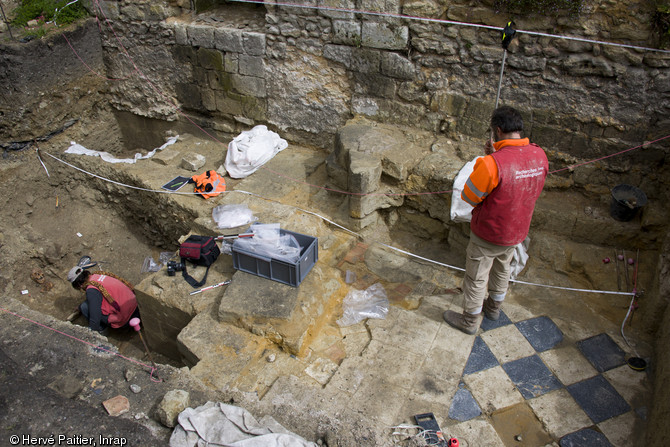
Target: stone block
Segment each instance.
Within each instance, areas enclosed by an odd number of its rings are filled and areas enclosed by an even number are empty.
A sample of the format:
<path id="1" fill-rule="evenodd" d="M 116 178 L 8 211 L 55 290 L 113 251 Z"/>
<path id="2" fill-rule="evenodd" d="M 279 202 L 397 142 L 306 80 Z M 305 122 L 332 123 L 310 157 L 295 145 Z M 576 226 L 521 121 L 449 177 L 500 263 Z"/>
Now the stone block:
<path id="1" fill-rule="evenodd" d="M 511 55 L 508 59 L 509 66 L 518 69 L 528 71 L 533 71 L 542 72 L 546 67 L 546 59 L 542 58 L 534 57 L 527 57 L 521 56 Z"/>
<path id="2" fill-rule="evenodd" d="M 463 116 L 467 105 L 467 100 L 463 96 L 443 91 L 436 91 L 431 98 L 430 108 L 432 111 L 441 112 L 449 116 L 454 116 L 459 117 Z"/>
<path id="3" fill-rule="evenodd" d="M 353 218 L 360 219 L 371 214 L 377 210 L 401 206 L 403 202 L 403 196 L 383 195 L 379 191 L 375 195 L 355 196 L 349 196 L 349 204 L 350 216 Z"/>
<path id="4" fill-rule="evenodd" d="M 327 157 L 326 162 L 326 169 L 328 176 L 329 180 L 337 189 L 344 190 L 348 189 L 348 170 L 344 168 L 338 164 L 335 157 L 335 153 L 333 152 Z"/>
<path id="5" fill-rule="evenodd" d="M 123 16 L 125 20 L 136 21 L 144 21 L 146 17 L 145 16 L 144 10 L 141 6 L 133 4 L 127 4 L 124 6 L 120 7 L 120 16 Z"/>
<path id="6" fill-rule="evenodd" d="M 227 28 L 216 28 L 214 32 L 214 47 L 222 51 L 229 52 L 242 53 L 244 50 L 242 40 L 242 33 L 240 30 Z"/>
<path id="7" fill-rule="evenodd" d="M 180 63 L 183 63 L 191 65 L 196 65 L 197 57 L 197 51 L 187 43 L 183 45 L 176 45 L 173 50 L 175 60 Z"/>
<path id="8" fill-rule="evenodd" d="M 353 19 L 355 14 L 342 10 L 351 9 L 356 9 L 356 2 L 351 0 L 319 0 L 319 6 L 323 8 L 318 9 L 319 15 L 333 19 Z M 333 8 L 331 9 L 324 9 L 326 8 Z"/>
<path id="9" fill-rule="evenodd" d="M 208 88 L 215 91 L 222 90 L 226 92 L 230 91 L 232 87 L 232 83 L 228 74 L 229 73 L 219 71 L 211 70 L 207 70 L 206 73 L 208 78 L 207 83 Z"/>
<path id="10" fill-rule="evenodd" d="M 216 90 L 203 89 L 201 95 L 203 107 L 207 110 L 211 112 L 217 110 L 216 97 L 217 93 Z"/>
<path id="11" fill-rule="evenodd" d="M 494 105 L 489 101 L 483 101 L 472 99 L 468 102 L 464 116 L 466 118 L 485 122 L 487 127 L 490 121 L 491 115 L 493 111 Z"/>
<path id="12" fill-rule="evenodd" d="M 152 21 L 161 21 L 166 19 L 170 16 L 172 12 L 172 8 L 165 6 L 167 5 L 156 3 L 154 4 L 149 4 L 148 9 L 146 12 L 147 20 Z"/>
<path id="13" fill-rule="evenodd" d="M 156 410 L 156 414 L 159 420 L 164 426 L 172 428 L 176 425 L 178 415 L 190 405 L 190 396 L 188 392 L 183 390 L 171 390 L 164 395 Z"/>
<path id="14" fill-rule="evenodd" d="M 670 67 L 670 57 L 665 54 L 655 54 L 647 53 L 643 59 L 644 64 L 650 67 L 657 68 L 666 68 Z"/>
<path id="15" fill-rule="evenodd" d="M 381 56 L 379 51 L 362 48 L 354 48 L 351 54 L 351 69 L 363 73 L 379 73 L 381 61 Z"/>
<path id="16" fill-rule="evenodd" d="M 374 73 L 354 73 L 355 81 L 354 91 L 357 94 L 373 97 L 377 97 L 391 99 L 395 98 L 396 84 L 397 81 L 389 77 Z"/>
<path id="17" fill-rule="evenodd" d="M 194 24 L 189 24 L 187 27 L 187 32 L 189 39 L 190 44 L 194 46 L 202 47 L 207 48 L 215 48 L 214 41 L 214 28 L 210 26 Z"/>
<path id="18" fill-rule="evenodd" d="M 180 155 L 180 151 L 169 149 L 171 148 L 166 148 L 156 153 L 151 159 L 152 161 L 161 165 L 169 165 Z"/>
<path id="19" fill-rule="evenodd" d="M 362 45 L 368 47 L 381 49 L 396 50 L 406 49 L 409 37 L 408 26 L 395 26 L 379 22 L 364 22 L 362 28 Z"/>
<path id="20" fill-rule="evenodd" d="M 120 14 L 119 9 L 119 2 L 115 1 L 102 1 L 98 3 L 101 9 L 103 14 L 107 19 L 112 20 L 117 20 Z"/>
<path id="21" fill-rule="evenodd" d="M 203 155 L 196 153 L 187 153 L 182 159 L 180 166 L 184 169 L 191 171 L 197 171 L 205 165 L 206 159 Z"/>
<path id="22" fill-rule="evenodd" d="M 197 50 L 198 65 L 206 69 L 219 70 L 223 70 L 223 54 L 219 51 L 215 49 L 203 48 L 202 47 Z"/>
<path id="23" fill-rule="evenodd" d="M 382 165 L 379 156 L 367 154 L 357 151 L 352 151 L 348 154 L 350 160 L 348 178 L 348 191 L 358 193 L 368 193 L 376 191 L 380 185 L 382 170 Z"/>
<path id="24" fill-rule="evenodd" d="M 297 38 L 301 36 L 301 29 L 295 25 L 289 22 L 282 22 L 279 27 L 280 34 L 285 37 L 290 37 Z"/>
<path id="25" fill-rule="evenodd" d="M 614 66 L 604 58 L 593 57 L 587 54 L 581 54 L 577 55 L 572 55 L 567 58 L 563 64 L 563 67 L 566 71 L 574 76 L 590 76 L 613 77 L 616 75 Z"/>
<path id="26" fill-rule="evenodd" d="M 359 232 L 369 227 L 374 228 L 378 226 L 382 220 L 379 212 L 374 212 L 370 214 L 361 218 L 356 218 L 350 217 L 347 222 L 346 226 L 353 231 Z"/>
<path id="27" fill-rule="evenodd" d="M 417 70 L 413 63 L 407 58 L 396 53 L 383 53 L 381 60 L 381 70 L 382 74 L 396 78 L 409 80 L 415 78 Z"/>
<path id="28" fill-rule="evenodd" d="M 243 49 L 246 54 L 253 56 L 264 56 L 266 52 L 266 39 L 265 34 L 261 33 L 251 32 L 242 32 L 242 39 Z"/>
<path id="29" fill-rule="evenodd" d="M 178 100 L 181 102 L 184 108 L 195 110 L 199 110 L 202 108 L 202 104 L 199 86 L 191 83 L 179 83 L 181 84 L 176 84 L 175 88 L 177 95 Z"/>
<path id="30" fill-rule="evenodd" d="M 237 75 L 231 75 L 232 86 L 233 90 L 243 95 L 247 95 L 260 98 L 263 98 L 267 96 L 266 91 L 266 80 L 260 77 Z"/>
<path id="31" fill-rule="evenodd" d="M 175 23 L 173 28 L 174 28 L 175 43 L 178 45 L 188 45 L 189 43 L 188 39 L 187 30 L 184 24 L 179 23 Z"/>
<path id="32" fill-rule="evenodd" d="M 366 11 L 374 11 L 379 12 L 390 13 L 395 14 L 400 12 L 401 2 L 400 0 L 360 0 L 359 9 Z"/>
<path id="33" fill-rule="evenodd" d="M 377 101 L 373 98 L 362 96 L 355 95 L 352 99 L 352 108 L 355 114 L 359 114 L 366 117 L 375 117 L 379 116 L 380 112 L 380 107 Z"/>
<path id="34" fill-rule="evenodd" d="M 506 20 L 508 20 L 504 14 L 497 14 L 493 8 L 487 7 L 475 7 L 468 5 L 453 5 L 448 8 L 447 17 L 451 20 L 460 21 L 464 21 L 472 23 L 485 23 L 494 26 L 504 26 Z"/>
<path id="35" fill-rule="evenodd" d="M 446 11 L 446 5 L 434 0 L 406 0 L 402 6 L 402 13 L 409 16 L 426 17 L 441 17 Z"/>
<path id="36" fill-rule="evenodd" d="M 347 68 L 351 68 L 351 63 L 353 48 L 349 46 L 343 45 L 332 45 L 328 44 L 324 46 L 323 55 L 326 59 L 337 62 L 343 64 Z"/>
<path id="37" fill-rule="evenodd" d="M 361 44 L 361 25 L 359 22 L 347 20 L 333 20 L 333 42 L 337 44 L 342 44 L 346 45 L 357 46 Z"/>
<path id="38" fill-rule="evenodd" d="M 231 73 L 238 73 L 239 69 L 239 55 L 234 53 L 226 53 L 224 56 L 224 71 Z"/>
<path id="39" fill-rule="evenodd" d="M 233 280 L 224 293 L 218 311 L 218 321 L 241 327 L 278 345 L 284 350 L 295 355 L 301 355 L 309 330 L 323 318 L 324 312 L 340 294 L 341 282 L 333 271 L 320 259 L 303 281 L 299 287 L 293 287 L 276 281 L 239 271 L 234 274 Z M 309 232 L 305 230 L 305 234 L 315 234 Z M 244 300 L 237 299 L 244 295 Z"/>
<path id="40" fill-rule="evenodd" d="M 265 68 L 263 58 L 255 56 L 250 56 L 242 53 L 239 57 L 239 73 L 242 75 L 246 75 L 264 78 L 265 74 Z"/>
<path id="41" fill-rule="evenodd" d="M 236 363 L 246 364 L 252 357 L 249 352 L 255 350 L 247 348 L 257 344 L 257 337 L 247 330 L 225 323 L 220 322 L 208 312 L 201 312 L 179 333 L 177 340 L 178 349 L 185 363 L 192 368 L 202 360 L 212 356 L 220 356 L 224 351 L 231 362 L 236 357 Z"/>

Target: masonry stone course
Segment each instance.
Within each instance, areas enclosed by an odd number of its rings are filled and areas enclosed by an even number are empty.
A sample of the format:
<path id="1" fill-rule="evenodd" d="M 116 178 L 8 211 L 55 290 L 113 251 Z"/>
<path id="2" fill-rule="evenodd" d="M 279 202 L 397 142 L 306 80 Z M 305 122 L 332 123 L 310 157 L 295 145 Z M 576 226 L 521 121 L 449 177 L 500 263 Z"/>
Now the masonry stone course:
<path id="1" fill-rule="evenodd" d="M 243 52 L 242 32 L 236 29 L 220 28 L 216 28 L 214 31 L 214 35 L 215 45 L 217 49 L 228 52 L 234 52 L 239 53 Z"/>

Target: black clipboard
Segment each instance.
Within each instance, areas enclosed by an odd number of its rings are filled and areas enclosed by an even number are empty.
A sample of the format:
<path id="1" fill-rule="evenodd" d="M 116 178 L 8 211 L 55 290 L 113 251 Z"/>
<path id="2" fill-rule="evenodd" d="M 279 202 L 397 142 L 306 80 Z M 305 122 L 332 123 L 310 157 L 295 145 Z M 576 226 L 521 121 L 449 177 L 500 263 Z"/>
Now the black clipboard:
<path id="1" fill-rule="evenodd" d="M 173 192 L 177 191 L 181 188 L 188 183 L 191 178 L 189 177 L 178 176 L 168 182 L 164 185 L 163 184 L 162 188 Z"/>

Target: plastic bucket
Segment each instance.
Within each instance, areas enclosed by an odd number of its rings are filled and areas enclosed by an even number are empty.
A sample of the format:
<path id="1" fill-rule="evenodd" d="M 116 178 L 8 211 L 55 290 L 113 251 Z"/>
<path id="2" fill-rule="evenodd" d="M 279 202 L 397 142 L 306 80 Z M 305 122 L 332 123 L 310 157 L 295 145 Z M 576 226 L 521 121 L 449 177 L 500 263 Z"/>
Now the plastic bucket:
<path id="1" fill-rule="evenodd" d="M 647 197 L 643 191 L 633 186 L 625 184 L 621 184 L 614 187 L 611 192 L 612 196 L 610 207 L 610 213 L 613 218 L 619 221 L 629 221 L 634 218 L 637 213 L 642 206 L 646 205 L 647 201 Z"/>

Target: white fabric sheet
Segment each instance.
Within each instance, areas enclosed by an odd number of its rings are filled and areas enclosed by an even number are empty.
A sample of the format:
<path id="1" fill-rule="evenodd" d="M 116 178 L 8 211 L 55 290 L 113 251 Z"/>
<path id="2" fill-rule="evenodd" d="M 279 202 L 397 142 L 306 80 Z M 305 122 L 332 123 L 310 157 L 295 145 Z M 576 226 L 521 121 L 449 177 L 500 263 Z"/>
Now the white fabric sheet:
<path id="1" fill-rule="evenodd" d="M 257 125 L 249 131 L 243 131 L 229 143 L 226 158 L 224 165 L 231 178 L 244 178 L 253 173 L 278 153 L 287 147 L 289 144 L 276 133 L 267 129 L 265 125 Z"/>
<path id="2" fill-rule="evenodd" d="M 305 440 L 301 437 L 287 430 L 272 418 L 268 416 L 258 421 L 245 409 L 231 405 L 220 403 L 209 402 L 204 405 L 195 409 L 188 408 L 178 415 L 178 424 L 173 431 L 170 441 L 169 447 L 317 447 L 317 444 Z"/>
<path id="3" fill-rule="evenodd" d="M 169 137 L 166 143 L 159 147 L 154 149 L 145 155 L 138 153 L 135 154 L 134 158 L 120 159 L 107 152 L 88 149 L 83 146 L 76 143 L 77 142 L 72 141 L 70 147 L 64 152 L 68 154 L 78 154 L 92 156 L 99 156 L 103 161 L 111 163 L 124 163 L 133 164 L 138 160 L 151 158 L 155 153 L 176 142 L 179 136 Z"/>

